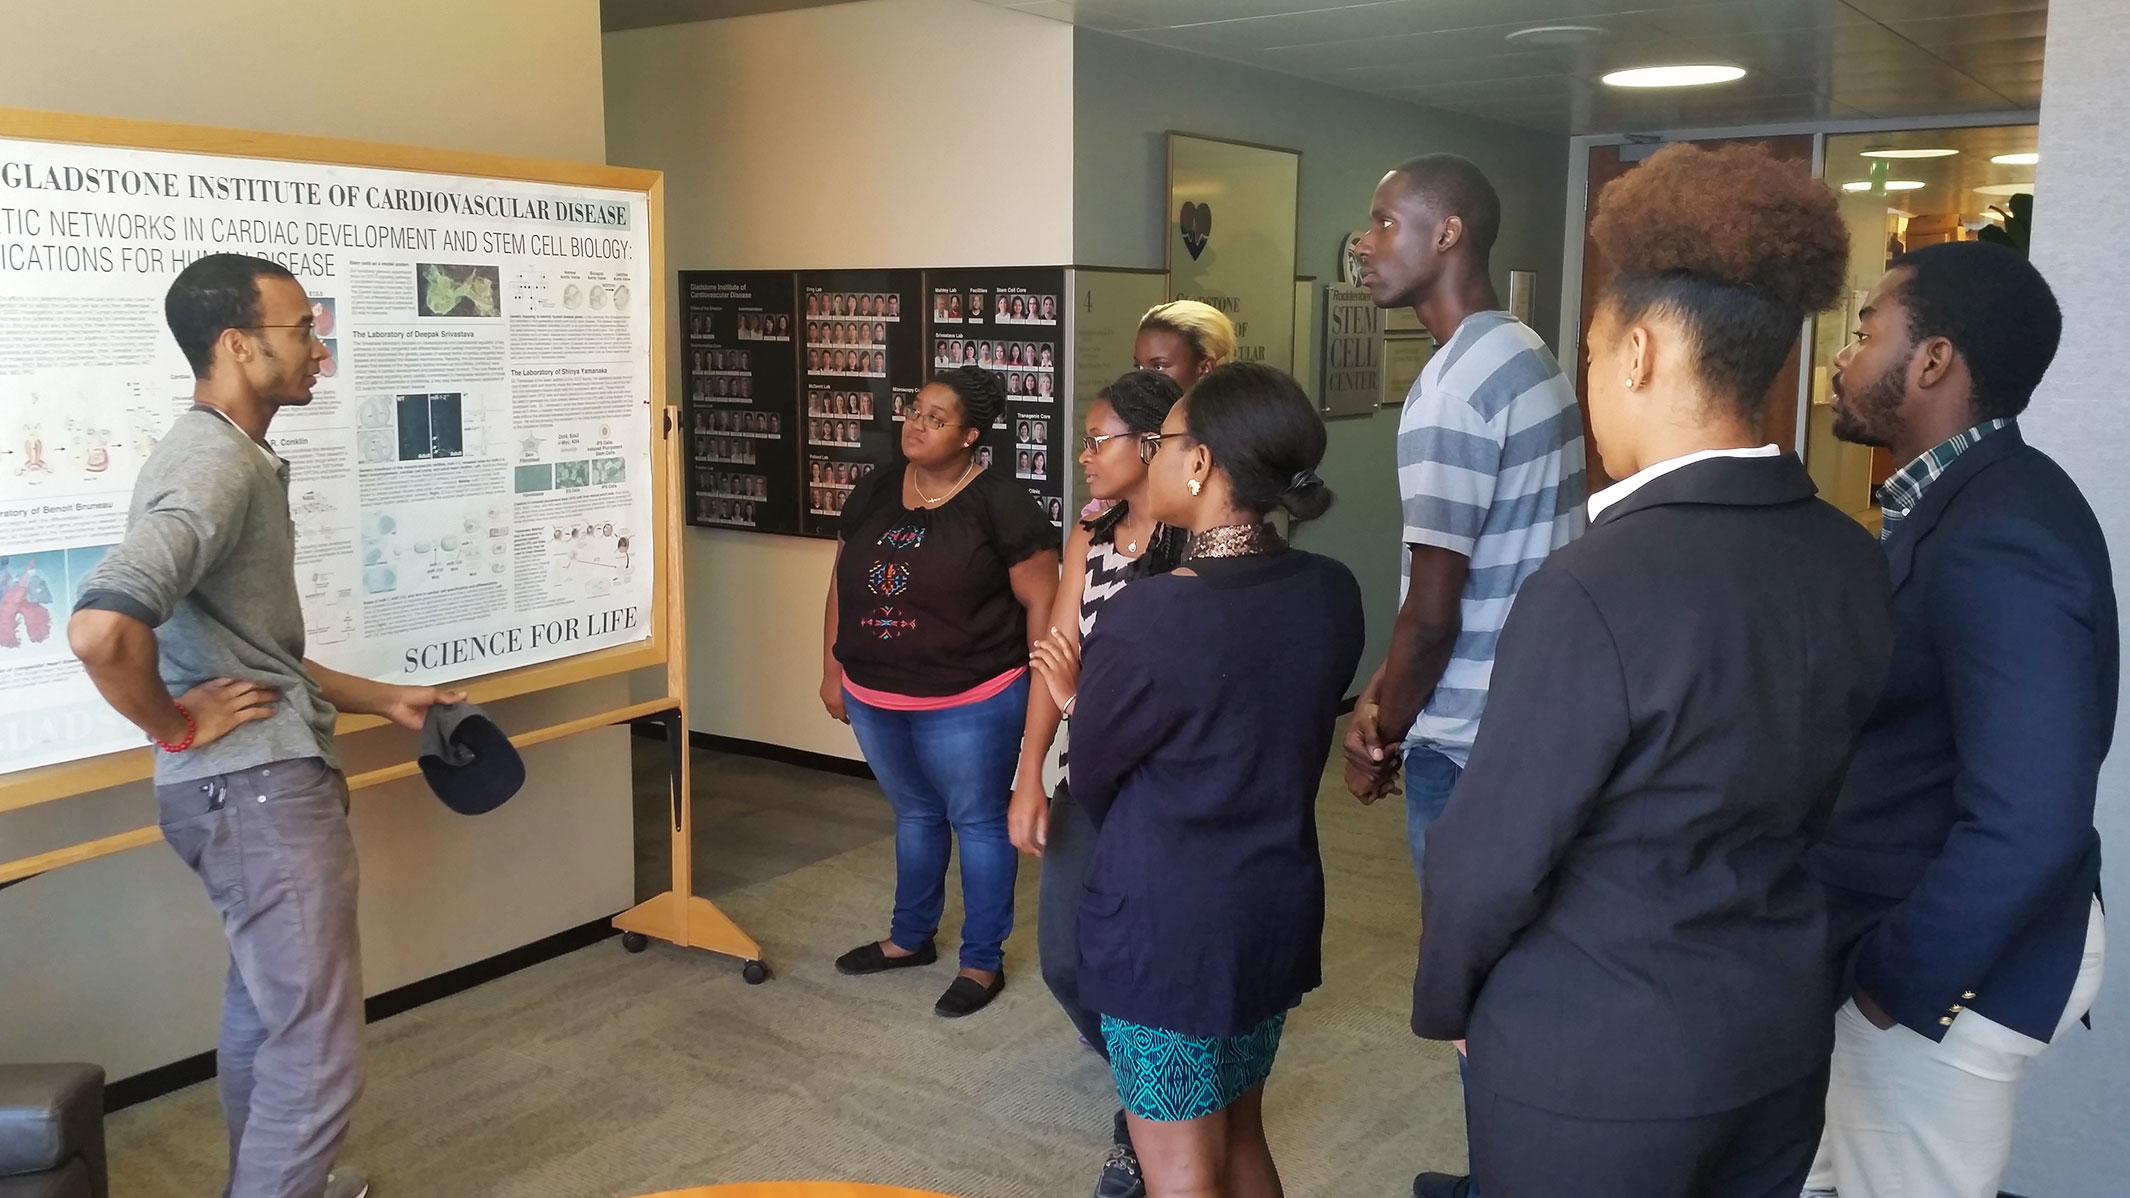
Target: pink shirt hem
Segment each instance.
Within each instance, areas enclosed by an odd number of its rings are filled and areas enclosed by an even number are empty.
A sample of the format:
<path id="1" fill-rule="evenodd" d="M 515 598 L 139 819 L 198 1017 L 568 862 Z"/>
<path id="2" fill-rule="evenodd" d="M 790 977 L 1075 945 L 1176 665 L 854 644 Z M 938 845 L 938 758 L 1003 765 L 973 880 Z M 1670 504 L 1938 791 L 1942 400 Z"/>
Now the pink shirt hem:
<path id="1" fill-rule="evenodd" d="M 869 706 L 886 710 L 917 712 L 945 710 L 982 702 L 1001 694 L 1027 673 L 1027 667 L 1021 666 L 1008 671 L 969 690 L 954 695 L 937 697 L 912 697 L 865 688 L 845 677 L 843 687 L 853 697 Z"/>

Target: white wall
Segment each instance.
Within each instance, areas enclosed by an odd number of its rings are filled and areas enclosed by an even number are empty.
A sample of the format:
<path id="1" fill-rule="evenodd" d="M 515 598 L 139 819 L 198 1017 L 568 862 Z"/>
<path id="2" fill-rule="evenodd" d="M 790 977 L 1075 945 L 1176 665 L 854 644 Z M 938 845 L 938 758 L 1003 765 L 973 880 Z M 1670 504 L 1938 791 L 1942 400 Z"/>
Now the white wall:
<path id="1" fill-rule="evenodd" d="M 2053 286 L 2065 313 L 2064 341 L 2049 375 L 2022 423 L 2029 440 L 2047 451 L 2074 476 L 2098 516 L 2111 545 L 2119 594 L 2129 590 L 2130 484 L 2122 465 L 2130 456 L 2130 419 L 2126 419 L 2121 354 L 2130 306 L 2122 281 L 2130 271 L 2130 244 L 2124 238 L 2124 214 L 2130 210 L 2130 158 L 2124 151 L 2123 131 L 2130 122 L 2130 81 L 2122 74 L 2121 48 L 2130 44 L 2130 6 L 2119 0 L 2053 0 L 2048 15 L 2033 260 Z M 2113 751 L 2102 775 L 2097 820 L 2104 844 L 2104 892 L 2112 899 L 2110 976 L 2093 1013 L 2093 1030 L 2075 1029 L 2038 1063 L 2021 1101 L 2019 1138 L 2005 1189 L 2042 1198 L 2092 1198 L 2122 1194 L 2130 1184 L 2130 1144 L 2122 1132 L 2130 1091 L 2130 924 L 2122 915 L 2130 878 L 2124 864 L 2130 837 L 2130 735 L 2120 707 Z"/>
<path id="2" fill-rule="evenodd" d="M 8 5 L 0 38 L 0 105 L 424 145 L 592 162 L 605 159 L 597 0 L 365 0 L 359 5 L 293 6 L 258 0 L 71 0 Z M 363 869 L 362 929 L 367 989 L 373 993 L 433 975 L 629 906 L 633 894 L 627 734 L 609 731 L 528 751 L 532 783 L 510 806 L 474 821 L 448 814 L 417 782 L 378 788 L 357 795 L 352 818 Z M 165 847 L 153 846 L 32 879 L 0 892 L 0 1060 L 89 1059 L 120 1078 L 212 1048 L 226 954 L 200 886 Z M 0 855 L 8 858 L 154 822 L 153 794 L 142 784 L 0 816 Z M 494 708 L 506 727 L 527 727 L 626 703 L 626 686 L 618 679 Z M 351 764 L 411 754 L 411 737 L 391 731 L 350 746 Z"/>
<path id="3" fill-rule="evenodd" d="M 1073 250 L 1073 31 L 1071 26 L 963 0 L 869 0 L 858 3 L 606 35 L 607 149 L 612 162 L 667 172 L 668 267 L 679 269 L 816 269 L 1070 264 Z M 691 721 L 695 730 L 857 759 L 849 730 L 824 716 L 819 701 L 822 608 L 834 544 L 728 531 L 688 531 Z"/>

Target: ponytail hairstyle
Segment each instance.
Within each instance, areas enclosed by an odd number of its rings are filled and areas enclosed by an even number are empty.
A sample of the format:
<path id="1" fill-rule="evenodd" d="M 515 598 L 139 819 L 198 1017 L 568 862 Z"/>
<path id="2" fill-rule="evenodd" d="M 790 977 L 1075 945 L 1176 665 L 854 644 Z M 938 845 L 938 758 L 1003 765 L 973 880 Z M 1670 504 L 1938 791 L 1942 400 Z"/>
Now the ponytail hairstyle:
<path id="1" fill-rule="evenodd" d="M 1237 337 L 1233 323 L 1227 315 L 1208 304 L 1194 300 L 1177 300 L 1153 307 L 1144 314 L 1138 328 L 1139 332 L 1155 329 L 1168 331 L 1180 337 L 1198 358 L 1219 365 L 1233 360 L 1236 353 Z"/>
<path id="2" fill-rule="evenodd" d="M 947 387 L 955 393 L 966 426 L 977 429 L 980 435 L 991 428 L 1006 406 L 1006 390 L 998 374 L 975 366 L 964 365 L 939 372 L 932 378 L 933 382 Z"/>
<path id="3" fill-rule="evenodd" d="M 1287 511 L 1296 523 L 1320 518 L 1331 506 L 1335 496 L 1316 472 L 1326 452 L 1327 434 L 1322 419 L 1300 385 L 1282 370 L 1254 363 L 1231 363 L 1213 369 L 1192 388 L 1185 412 L 1188 436 L 1207 448 L 1215 464 L 1227 474 L 1235 504 L 1261 517 L 1278 507 Z"/>
<path id="4" fill-rule="evenodd" d="M 1181 398 L 1182 388 L 1174 379 L 1157 371 L 1136 369 L 1125 374 L 1099 392 L 1096 399 L 1108 402 L 1131 434 L 1158 433 L 1175 403 Z M 1179 565 L 1189 537 L 1182 530 L 1158 523 L 1146 550 L 1137 560 L 1126 576 L 1132 578 L 1168 572 Z M 1120 501 L 1081 525 L 1092 533 L 1092 544 L 1114 543 L 1116 529 L 1128 512 L 1128 504 Z"/>

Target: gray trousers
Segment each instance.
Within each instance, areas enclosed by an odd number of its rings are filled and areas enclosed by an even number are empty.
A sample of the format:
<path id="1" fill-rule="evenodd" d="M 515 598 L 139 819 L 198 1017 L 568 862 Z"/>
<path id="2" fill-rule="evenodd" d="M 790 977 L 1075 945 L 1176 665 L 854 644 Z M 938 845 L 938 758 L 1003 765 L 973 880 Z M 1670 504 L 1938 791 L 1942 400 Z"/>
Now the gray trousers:
<path id="1" fill-rule="evenodd" d="M 347 819 L 349 793 L 342 775 L 317 757 L 282 761 L 219 777 L 156 787 L 162 830 L 167 842 L 201 879 L 223 926 L 230 952 L 217 1055 L 220 1094 L 229 1129 L 231 1172 L 226 1198 L 320 1198 L 362 1084 L 359 1055 L 363 1010 L 357 931 L 357 863 Z"/>

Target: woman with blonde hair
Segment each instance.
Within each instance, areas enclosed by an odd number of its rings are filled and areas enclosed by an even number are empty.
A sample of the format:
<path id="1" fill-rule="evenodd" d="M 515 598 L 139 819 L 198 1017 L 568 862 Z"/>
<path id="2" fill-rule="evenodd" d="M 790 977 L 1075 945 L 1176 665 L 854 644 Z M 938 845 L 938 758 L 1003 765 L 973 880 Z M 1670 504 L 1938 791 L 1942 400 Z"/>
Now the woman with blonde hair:
<path id="1" fill-rule="evenodd" d="M 1200 301 L 1184 299 L 1157 305 L 1145 312 L 1139 325 L 1134 348 L 1135 367 L 1169 376 L 1185 392 L 1215 367 L 1234 360 L 1238 339 L 1233 323 L 1221 310 Z M 1081 511 L 1082 519 L 1091 519 L 1103 513 L 1109 501 L 1094 496 Z"/>
<path id="2" fill-rule="evenodd" d="M 1134 352 L 1135 366 L 1168 375 L 1186 390 L 1215 367 L 1235 359 L 1238 338 L 1232 321 L 1218 309 L 1200 301 L 1184 299 L 1158 305 L 1147 311 L 1140 322 Z"/>

